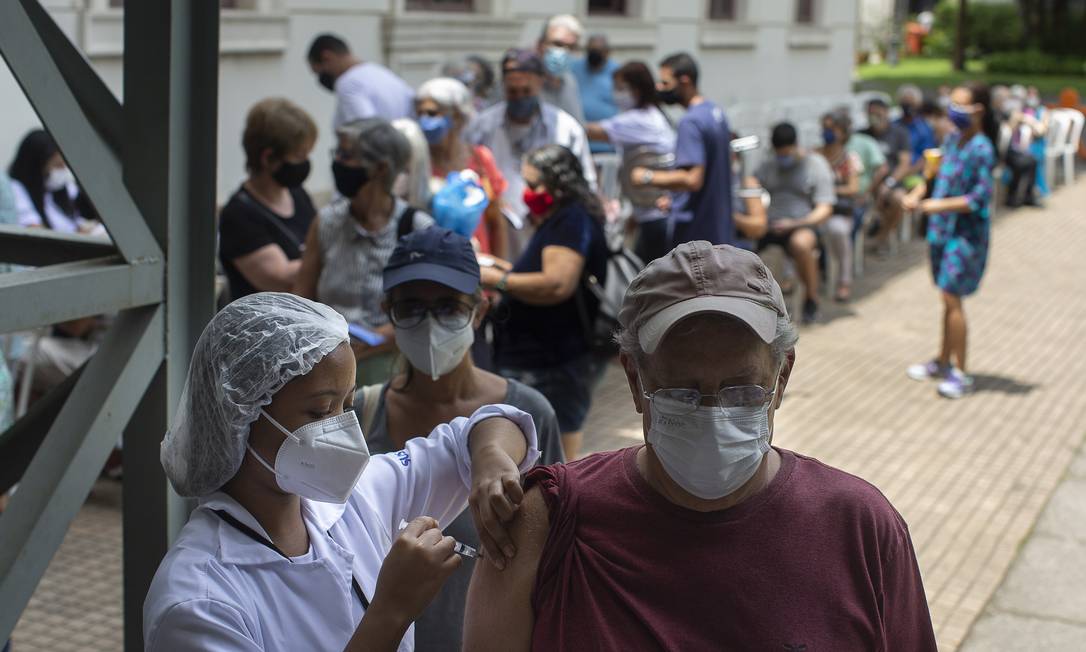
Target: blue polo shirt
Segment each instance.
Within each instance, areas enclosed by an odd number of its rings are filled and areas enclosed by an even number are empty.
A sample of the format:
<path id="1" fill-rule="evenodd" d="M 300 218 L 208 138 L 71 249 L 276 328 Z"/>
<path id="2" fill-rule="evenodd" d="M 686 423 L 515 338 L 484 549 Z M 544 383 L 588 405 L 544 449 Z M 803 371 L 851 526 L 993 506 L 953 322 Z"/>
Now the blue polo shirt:
<path id="1" fill-rule="evenodd" d="M 906 128 L 910 135 L 911 149 L 912 153 L 911 162 L 915 163 L 923 157 L 923 150 L 936 147 L 936 143 L 933 131 L 926 121 L 922 117 L 918 116 L 907 122 L 903 117 L 895 122 Z"/>
<path id="2" fill-rule="evenodd" d="M 570 69 L 577 82 L 585 120 L 586 123 L 594 123 L 613 117 L 618 112 L 613 100 L 613 75 L 619 66 L 614 60 L 608 59 L 598 71 L 589 69 L 586 58 L 580 58 L 571 63 Z M 590 141 L 590 152 L 613 152 L 614 148 L 609 143 L 597 141 Z"/>

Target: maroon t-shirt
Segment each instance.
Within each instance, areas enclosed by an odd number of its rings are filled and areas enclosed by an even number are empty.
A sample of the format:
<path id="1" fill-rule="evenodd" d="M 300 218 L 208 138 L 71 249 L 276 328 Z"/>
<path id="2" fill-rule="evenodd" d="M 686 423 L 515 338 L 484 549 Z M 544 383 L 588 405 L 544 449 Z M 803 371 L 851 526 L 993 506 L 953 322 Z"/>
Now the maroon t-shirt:
<path id="1" fill-rule="evenodd" d="M 534 468 L 527 473 L 527 486 L 540 486 L 550 512 L 550 530 L 541 558 L 531 600 L 535 615 L 532 650 L 757 650 L 800 651 L 937 650 L 916 557 L 905 522 L 877 489 L 861 479 L 789 451 L 780 450 L 781 468 L 768 487 L 733 508 L 705 514 L 671 504 L 648 485 L 636 467 L 637 447 L 591 456 L 569 464 Z"/>

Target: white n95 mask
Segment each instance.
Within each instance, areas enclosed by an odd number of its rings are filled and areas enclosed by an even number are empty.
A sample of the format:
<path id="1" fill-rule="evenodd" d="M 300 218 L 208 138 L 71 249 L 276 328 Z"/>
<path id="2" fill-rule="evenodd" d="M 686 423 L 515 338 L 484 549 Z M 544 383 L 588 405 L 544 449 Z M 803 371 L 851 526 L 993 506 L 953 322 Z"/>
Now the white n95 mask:
<path id="1" fill-rule="evenodd" d="M 673 415 L 659 412 L 650 405 L 651 423 L 647 439 L 668 475 L 682 488 L 696 497 L 707 500 L 719 499 L 737 490 L 753 476 L 770 447 L 769 413 L 772 397 L 766 405 L 755 407 L 733 407 L 723 410 L 716 406 L 700 406 L 691 414 Z M 775 390 L 770 396 L 775 397 Z"/>
<path id="2" fill-rule="evenodd" d="M 247 443 L 246 447 L 258 461 L 276 476 L 277 484 L 283 491 L 316 501 L 342 504 L 346 501 L 368 463 L 370 455 L 355 412 L 351 411 L 305 425 L 293 432 L 289 431 L 262 409 L 261 414 L 287 437 L 280 447 L 273 466 L 263 459 Z"/>
<path id="3" fill-rule="evenodd" d="M 461 329 L 449 329 L 435 320 L 432 315 L 428 314 L 418 325 L 408 329 L 396 327 L 395 332 L 395 340 L 399 349 L 416 369 L 430 376 L 434 380 L 452 371 L 461 361 L 474 342 L 474 332 L 471 321 Z"/>

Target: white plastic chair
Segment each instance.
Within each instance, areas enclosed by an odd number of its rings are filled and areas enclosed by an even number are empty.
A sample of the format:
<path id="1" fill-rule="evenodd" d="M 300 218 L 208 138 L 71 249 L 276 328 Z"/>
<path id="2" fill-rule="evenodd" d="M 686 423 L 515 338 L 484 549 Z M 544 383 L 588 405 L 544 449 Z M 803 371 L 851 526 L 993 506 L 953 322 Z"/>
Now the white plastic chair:
<path id="1" fill-rule="evenodd" d="M 1066 110 L 1071 122 L 1067 137 L 1062 147 L 1064 183 L 1069 184 L 1074 181 L 1075 167 L 1075 161 L 1078 151 L 1086 118 L 1082 113 L 1076 110 Z"/>
<path id="2" fill-rule="evenodd" d="M 1067 141 L 1072 122 L 1072 118 L 1068 115 L 1069 111 L 1062 109 L 1051 109 L 1048 129 L 1045 135 L 1045 176 L 1049 189 L 1055 188 L 1056 172 L 1056 163 L 1063 155 L 1063 143 Z"/>

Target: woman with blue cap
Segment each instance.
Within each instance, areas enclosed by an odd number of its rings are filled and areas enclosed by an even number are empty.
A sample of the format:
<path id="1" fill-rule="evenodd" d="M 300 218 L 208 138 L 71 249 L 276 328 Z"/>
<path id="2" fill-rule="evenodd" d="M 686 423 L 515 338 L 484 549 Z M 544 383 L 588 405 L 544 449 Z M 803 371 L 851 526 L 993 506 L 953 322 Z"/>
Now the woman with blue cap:
<path id="1" fill-rule="evenodd" d="M 180 495 L 199 498 L 199 503 L 157 572 L 144 604 L 144 642 L 147 650 L 414 650 L 412 622 L 461 562 L 456 541 L 440 532 L 471 501 L 489 561 L 500 567 L 515 554 L 504 528 L 522 499 L 518 475 L 538 457 L 534 427 L 528 415 L 510 406 L 490 405 L 435 428 L 427 438 L 414 438 L 396 455 L 370 455 L 353 409 L 355 366 L 345 320 L 329 307 L 289 294 L 256 293 L 234 302 L 213 318 L 199 339 L 174 423 L 162 444 L 161 459 L 170 482 Z"/>

